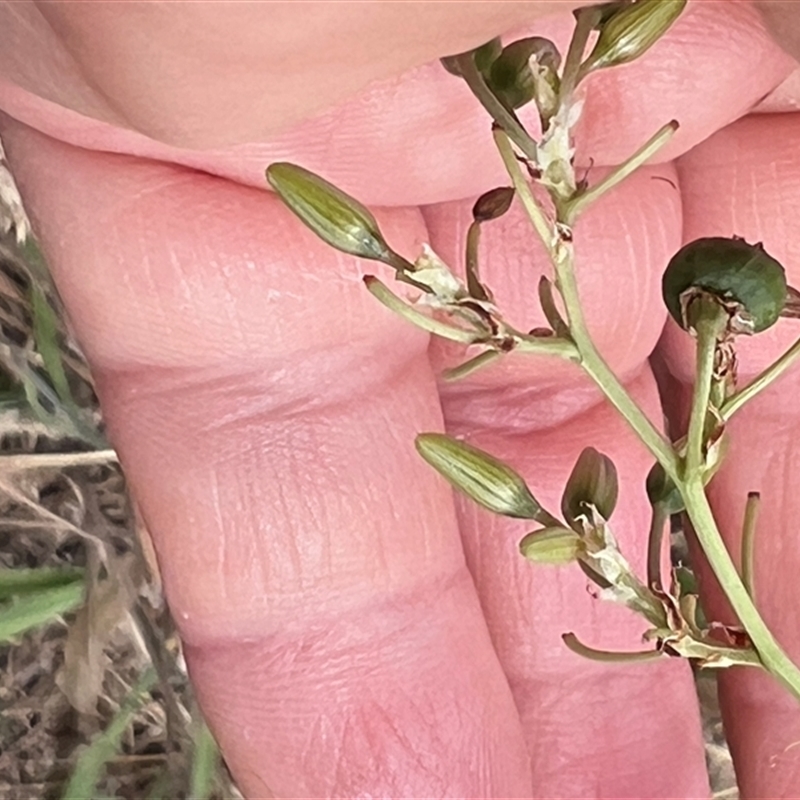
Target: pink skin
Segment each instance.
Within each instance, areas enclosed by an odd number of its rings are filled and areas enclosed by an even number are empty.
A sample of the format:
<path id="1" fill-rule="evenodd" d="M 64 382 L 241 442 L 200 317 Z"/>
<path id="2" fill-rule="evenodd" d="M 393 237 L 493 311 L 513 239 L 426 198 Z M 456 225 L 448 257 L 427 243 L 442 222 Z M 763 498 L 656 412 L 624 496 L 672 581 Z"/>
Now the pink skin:
<path id="1" fill-rule="evenodd" d="M 309 235 L 263 188 L 263 168 L 276 158 L 296 158 L 376 205 L 389 240 L 412 257 L 424 240 L 457 263 L 469 207 L 477 193 L 505 181 L 483 117 L 461 85 L 430 62 L 507 30 L 543 29 L 562 41 L 568 24 L 563 3 L 290 4 L 4 3 L 0 13 L 0 131 L 61 289 L 94 368 L 111 432 L 156 541 L 170 603 L 186 642 L 187 658 L 207 715 L 243 790 L 252 798 L 339 796 L 701 797 L 708 793 L 690 675 L 682 662 L 609 669 L 581 661 L 563 648 L 558 635 L 571 628 L 596 646 L 637 649 L 643 625 L 626 612 L 592 600 L 577 569 L 533 569 L 515 553 L 524 525 L 490 516 L 453 497 L 413 451 L 414 433 L 447 427 L 516 464 L 553 509 L 576 453 L 589 443 L 613 455 L 624 481 L 614 527 L 631 559 L 641 567 L 647 510 L 640 478 L 650 458 L 577 371 L 548 361 L 515 359 L 453 387 L 437 385 L 436 374 L 460 355 L 396 321 L 365 292 L 358 278 L 376 267 L 332 252 Z M 665 322 L 657 287 L 666 257 L 685 240 L 712 233 L 760 239 L 786 262 L 797 286 L 800 121 L 793 115 L 750 117 L 706 138 L 745 113 L 789 77 L 796 64 L 772 42 L 750 3 L 696 1 L 672 33 L 641 62 L 594 78 L 583 124 L 581 158 L 612 164 L 672 116 L 684 123 L 665 163 L 649 167 L 589 213 L 579 233 L 580 283 L 599 346 L 655 420 L 660 413 L 648 362 Z M 762 490 L 765 508 L 759 541 L 759 602 L 790 653 L 800 658 L 794 526 L 781 523 L 798 517 L 795 377 L 789 377 L 735 421 L 732 461 L 714 484 L 713 496 L 726 534 L 735 542 L 746 491 Z M 800 717 L 794 704 L 765 676 L 732 673 L 724 677 L 725 712 L 745 796 L 793 796 L 800 789 Z M 486 230 L 486 278 L 521 324 L 538 323 L 532 287 L 547 267 L 519 212 Z M 789 322 L 745 348 L 743 375 L 750 374 L 798 332 Z M 687 340 L 668 325 L 661 350 L 685 395 Z M 794 79 L 788 79 L 771 108 L 792 108 Z"/>

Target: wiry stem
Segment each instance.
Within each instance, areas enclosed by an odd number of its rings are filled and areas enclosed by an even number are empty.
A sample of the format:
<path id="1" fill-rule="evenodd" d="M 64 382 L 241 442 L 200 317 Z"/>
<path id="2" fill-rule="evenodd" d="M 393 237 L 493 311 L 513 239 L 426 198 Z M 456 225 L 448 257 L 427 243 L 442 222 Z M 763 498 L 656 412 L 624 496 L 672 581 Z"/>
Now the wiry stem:
<path id="1" fill-rule="evenodd" d="M 727 421 L 747 403 L 770 385 L 800 358 L 800 338 L 774 362 L 749 383 L 735 394 L 731 396 L 723 406 L 721 410 L 722 420 Z"/>
<path id="2" fill-rule="evenodd" d="M 686 511 L 702 549 L 714 573 L 724 590 L 729 602 L 749 636 L 763 664 L 796 698 L 800 700 L 800 671 L 783 650 L 758 612 L 725 546 L 709 504 L 701 477 L 695 477 L 685 483 L 681 482 L 679 486 L 686 505 Z"/>
<path id="3" fill-rule="evenodd" d="M 741 573 L 742 581 L 750 597 L 755 601 L 754 552 L 754 545 L 757 521 L 760 503 L 760 494 L 752 491 L 748 496 L 745 508 L 741 545 Z"/>

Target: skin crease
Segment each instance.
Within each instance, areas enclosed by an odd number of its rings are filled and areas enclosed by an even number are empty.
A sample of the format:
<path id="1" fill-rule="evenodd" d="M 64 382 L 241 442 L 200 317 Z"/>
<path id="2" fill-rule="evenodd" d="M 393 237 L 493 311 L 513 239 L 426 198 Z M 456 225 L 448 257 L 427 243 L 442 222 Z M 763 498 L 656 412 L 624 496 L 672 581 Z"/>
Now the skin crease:
<path id="1" fill-rule="evenodd" d="M 393 319 L 364 292 L 358 277 L 374 267 L 331 252 L 303 232 L 254 177 L 275 157 L 300 157 L 370 203 L 394 204 L 379 215 L 391 242 L 412 257 L 425 239 L 455 264 L 473 195 L 503 180 L 481 114 L 469 108 L 460 84 L 426 62 L 509 29 L 523 29 L 552 8 L 545 4 L 490 3 L 414 5 L 427 21 L 389 4 L 336 5 L 343 16 L 330 19 L 326 4 L 303 4 L 303 41 L 289 35 L 301 24 L 288 4 L 192 6 L 190 22 L 169 3 L 0 3 L 2 67 L 0 133 L 95 374 L 113 438 L 155 538 L 171 606 L 186 641 L 188 662 L 205 711 L 247 796 L 391 796 L 698 797 L 707 792 L 697 716 L 688 671 L 677 661 L 624 669 L 585 664 L 563 649 L 558 636 L 569 627 L 597 646 L 637 649 L 643 626 L 619 609 L 591 600 L 577 571 L 533 569 L 515 554 L 524 527 L 459 502 L 414 454 L 413 435 L 442 425 L 507 459 L 529 476 L 541 500 L 553 508 L 575 456 L 589 442 L 613 455 L 624 481 L 614 527 L 631 559 L 640 565 L 646 505 L 638 479 L 650 460 L 579 374 L 544 361 L 512 361 L 453 388 L 436 384 L 435 374 L 456 356 Z M 792 266 L 800 123 L 790 114 L 738 122 L 673 163 L 650 167 L 591 212 L 579 232 L 580 284 L 601 349 L 655 419 L 659 408 L 647 363 L 664 317 L 656 290 L 665 257 L 687 239 L 712 233 L 762 239 Z M 645 60 L 594 79 L 580 136 L 598 165 L 612 163 L 673 115 L 687 118 L 671 156 L 681 155 L 753 106 L 789 76 L 795 64 L 769 40 L 753 5 L 699 2 Z M 795 511 L 792 380 L 788 379 L 735 422 L 741 452 L 713 485 L 724 533 L 735 539 L 745 491 L 770 489 L 762 520 L 765 575 L 758 599 L 789 651 L 800 657 L 800 640 L 789 610 L 797 606 L 793 541 L 767 534 Z M 725 713 L 745 797 L 790 796 L 798 790 L 798 713 L 764 676 L 724 675 Z M 517 212 L 487 231 L 483 270 L 523 320 L 537 321 L 523 295 L 546 268 Z M 667 328 L 662 351 L 681 385 L 686 341 Z M 752 372 L 787 332 L 749 343 L 742 373 Z M 306 69 L 275 74 L 277 45 L 308 56 Z M 426 147 L 407 147 L 410 135 L 434 132 Z M 540 27 L 564 30 L 564 20 L 544 17 Z M 207 46 L 203 63 L 190 58 L 198 40 Z M 323 91 L 297 93 L 311 78 Z"/>

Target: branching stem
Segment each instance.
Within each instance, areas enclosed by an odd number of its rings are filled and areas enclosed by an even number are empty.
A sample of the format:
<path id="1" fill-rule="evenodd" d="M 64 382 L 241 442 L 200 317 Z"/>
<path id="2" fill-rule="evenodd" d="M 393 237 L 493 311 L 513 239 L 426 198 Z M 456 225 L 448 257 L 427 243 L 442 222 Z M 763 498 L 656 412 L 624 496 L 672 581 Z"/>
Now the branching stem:
<path id="1" fill-rule="evenodd" d="M 727 421 L 747 403 L 770 385 L 800 358 L 800 338 L 774 362 L 749 383 L 726 401 L 721 410 L 722 420 Z"/>
<path id="2" fill-rule="evenodd" d="M 790 659 L 776 640 L 757 610 L 725 546 L 706 496 L 702 480 L 699 475 L 678 484 L 686 505 L 686 511 L 702 549 L 714 573 L 724 590 L 729 602 L 749 636 L 765 668 L 779 680 L 796 698 L 800 701 L 800 670 Z"/>
<path id="3" fill-rule="evenodd" d="M 558 236 L 549 223 L 543 211 L 533 196 L 530 187 L 521 170 L 508 138 L 502 130 L 495 130 L 495 139 L 513 184 L 535 230 L 544 244 L 554 266 L 557 284 L 563 299 L 571 334 L 583 368 L 634 430 L 657 460 L 661 463 L 667 475 L 675 480 L 678 476 L 676 456 L 671 446 L 631 397 L 597 350 L 587 329 L 583 315 L 574 274 L 573 260 L 574 254 L 571 244 Z"/>
<path id="4" fill-rule="evenodd" d="M 526 157 L 534 161 L 537 156 L 537 145 L 513 113 L 504 106 L 491 90 L 476 65 L 472 54 L 467 53 L 458 58 L 458 67 L 464 80 L 475 96 L 497 125 L 503 129 Z"/>

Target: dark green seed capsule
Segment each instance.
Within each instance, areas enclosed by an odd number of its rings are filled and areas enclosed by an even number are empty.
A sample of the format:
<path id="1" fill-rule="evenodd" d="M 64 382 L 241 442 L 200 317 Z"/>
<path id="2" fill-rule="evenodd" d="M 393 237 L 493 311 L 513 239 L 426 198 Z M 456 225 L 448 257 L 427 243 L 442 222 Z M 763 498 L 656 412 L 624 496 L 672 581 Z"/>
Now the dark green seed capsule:
<path id="1" fill-rule="evenodd" d="M 731 318 L 730 331 L 736 333 L 756 333 L 767 329 L 777 321 L 785 305 L 787 293 L 786 275 L 783 266 L 766 252 L 761 244 L 750 244 L 739 238 L 710 237 L 696 240 L 686 245 L 671 259 L 663 276 L 662 292 L 665 303 L 672 317 L 684 328 L 688 328 L 685 311 L 687 301 L 693 289 L 703 291 L 716 297 L 730 310 Z"/>

